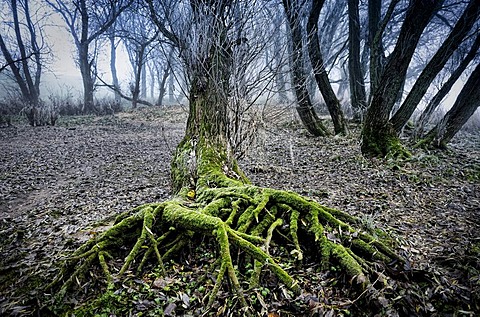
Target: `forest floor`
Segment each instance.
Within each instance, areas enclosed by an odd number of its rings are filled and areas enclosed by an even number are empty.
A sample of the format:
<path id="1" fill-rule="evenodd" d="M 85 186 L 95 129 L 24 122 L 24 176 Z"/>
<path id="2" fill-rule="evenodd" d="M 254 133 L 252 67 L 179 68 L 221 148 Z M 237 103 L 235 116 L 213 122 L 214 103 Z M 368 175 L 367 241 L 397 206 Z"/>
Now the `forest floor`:
<path id="1" fill-rule="evenodd" d="M 39 282 L 32 274 L 41 275 L 43 279 L 51 278 L 57 270 L 58 258 L 101 231 L 98 222 L 144 203 L 168 199 L 170 160 L 176 145 L 183 135 L 187 112 L 180 107 L 146 108 L 103 117 L 83 116 L 61 118 L 56 127 L 32 127 L 22 124 L 0 129 L 0 316 L 29 316 L 39 303 L 34 303 L 41 290 L 36 287 Z M 459 133 L 447 152 L 415 150 L 412 158 L 402 162 L 363 158 L 360 152 L 358 128 L 353 127 L 349 137 L 314 138 L 307 135 L 290 110 L 276 108 L 266 111 L 256 140 L 240 163 L 248 177 L 257 185 L 295 191 L 328 206 L 340 209 L 361 218 L 366 227 L 380 227 L 391 233 L 399 243 L 399 252 L 408 259 L 408 265 L 419 271 L 429 272 L 430 287 L 418 290 L 425 299 L 422 310 L 441 315 L 442 311 L 428 300 L 457 302 L 456 310 L 448 312 L 456 316 L 480 316 L 480 134 Z M 176 299 L 168 298 L 169 305 L 162 308 L 173 314 L 187 311 L 191 299 L 179 290 L 189 287 L 180 280 L 175 283 Z M 139 301 L 132 311 L 143 312 L 149 301 Z M 322 300 L 334 302 L 334 297 Z M 326 314 L 335 315 L 329 309 Z"/>

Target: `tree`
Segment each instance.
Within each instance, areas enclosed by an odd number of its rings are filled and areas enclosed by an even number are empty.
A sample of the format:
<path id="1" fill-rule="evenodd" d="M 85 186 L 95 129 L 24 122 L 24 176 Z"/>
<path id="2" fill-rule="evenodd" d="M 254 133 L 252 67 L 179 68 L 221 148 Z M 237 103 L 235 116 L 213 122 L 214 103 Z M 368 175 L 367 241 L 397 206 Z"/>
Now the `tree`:
<path id="1" fill-rule="evenodd" d="M 116 36 L 117 31 L 116 28 L 116 23 L 113 23 L 107 34 L 110 45 L 110 69 L 112 77 L 112 86 L 115 87 L 114 94 L 115 102 L 119 103 L 121 99 L 121 97 L 119 93 L 120 87 L 118 78 L 117 73 L 116 62 L 117 58 L 116 57 L 117 52 L 116 51 L 118 43 Z"/>
<path id="2" fill-rule="evenodd" d="M 139 4 L 135 4 L 130 7 L 130 9 L 125 11 L 123 15 L 119 19 L 119 23 L 122 27 L 119 31 L 122 40 L 129 56 L 133 71 L 133 81 L 130 85 L 130 89 L 132 96 L 132 108 L 136 108 L 138 101 L 141 96 L 142 87 L 146 88 L 146 84 L 143 79 L 146 74 L 146 70 L 145 66 L 153 49 L 153 45 L 158 38 L 158 32 L 155 27 L 151 22 L 147 13 L 144 7 Z"/>
<path id="3" fill-rule="evenodd" d="M 318 87 L 321 92 L 333 122 L 335 134 L 347 134 L 347 127 L 342 110 L 341 109 L 340 103 L 332 88 L 327 74 L 320 47 L 320 42 L 318 38 L 318 23 L 320 12 L 323 6 L 324 0 L 313 0 L 307 24 L 308 42 L 308 49 L 310 58 L 313 68 L 316 82 Z"/>
<path id="4" fill-rule="evenodd" d="M 13 21 L 12 25 L 14 33 L 14 37 L 11 41 L 10 46 L 5 36 L 0 33 L 0 48 L 6 61 L 6 65 L 1 68 L 9 67 L 13 75 L 13 79 L 18 86 L 20 90 L 23 100 L 27 105 L 26 112 L 30 125 L 35 126 L 44 124 L 38 115 L 40 102 L 40 85 L 42 72 L 43 60 L 42 55 L 48 47 L 43 45 L 42 28 L 33 21 L 29 6 L 29 1 L 19 2 L 15 0 L 10 0 L 10 7 Z M 21 18 L 25 20 L 25 22 L 21 22 Z M 24 16 L 19 16 L 19 10 L 22 15 Z"/>
<path id="5" fill-rule="evenodd" d="M 381 19 L 382 0 L 368 0 L 368 36 L 370 56 L 370 98 L 379 85 L 380 78 L 384 70 L 385 61 L 386 59 L 384 50 L 383 37 L 384 31 L 390 19 L 399 0 L 392 0 L 383 19 Z"/>
<path id="6" fill-rule="evenodd" d="M 465 71 L 467 67 L 470 63 L 475 57 L 480 47 L 480 34 L 479 32 L 468 52 L 457 67 L 451 74 L 447 81 L 444 83 L 440 89 L 430 101 L 422 113 L 417 121 L 416 128 L 416 134 L 418 137 L 422 137 L 424 132 L 425 127 L 428 122 L 430 118 L 441 102 L 447 95 L 450 91 L 453 86 Z"/>
<path id="7" fill-rule="evenodd" d="M 150 70 L 152 83 L 151 82 L 152 88 L 151 90 L 152 94 L 152 98 L 156 98 L 155 106 L 163 106 L 163 100 L 166 94 L 167 90 L 167 82 L 168 78 L 173 79 L 173 72 L 172 68 L 174 48 L 170 47 L 168 52 L 160 51 L 157 50 L 152 52 L 155 56 L 151 60 L 148 66 Z M 155 82 L 155 78 L 156 78 L 158 89 L 155 96 L 154 92 Z"/>
<path id="8" fill-rule="evenodd" d="M 84 97 L 83 111 L 88 113 L 95 112 L 94 101 L 94 93 L 96 73 L 96 62 L 97 54 L 96 47 L 92 53 L 91 44 L 98 40 L 113 24 L 117 18 L 124 10 L 130 6 L 133 0 L 106 1 L 72 0 L 45 0 L 56 12 L 60 14 L 67 26 L 67 29 L 72 36 L 77 50 L 77 62 L 82 78 Z"/>
<path id="9" fill-rule="evenodd" d="M 359 0 L 348 0 L 349 30 L 349 52 L 348 63 L 350 90 L 350 100 L 352 107 L 354 110 L 354 119 L 362 121 L 363 113 L 367 110 L 367 105 L 364 76 L 360 59 L 360 30 L 359 7 Z"/>
<path id="10" fill-rule="evenodd" d="M 388 62 L 382 72 L 379 80 L 379 84 L 372 93 L 372 99 L 366 115 L 362 131 L 362 153 L 368 156 L 386 156 L 387 154 L 398 155 L 408 155 L 404 150 L 399 140 L 396 132 L 391 122 L 389 122 L 389 117 L 394 105 L 397 100 L 399 92 L 405 80 L 408 67 L 423 31 L 436 11 L 440 8 L 443 0 L 428 1 L 412 0 L 409 5 L 394 50 L 388 58 Z"/>
<path id="11" fill-rule="evenodd" d="M 391 119 L 394 128 L 398 134 L 410 118 L 435 77 L 443 68 L 453 53 L 459 46 L 477 21 L 480 14 L 480 0 L 471 0 L 447 38 L 426 66 L 420 75 L 400 108 Z"/>
<path id="12" fill-rule="evenodd" d="M 310 133 L 316 136 L 323 136 L 328 134 L 328 132 L 321 122 L 316 113 L 310 98 L 308 90 L 306 86 L 307 82 L 304 63 L 301 23 L 299 15 L 300 13 L 300 7 L 297 2 L 297 0 L 282 0 L 291 34 L 292 46 L 292 60 L 291 67 L 293 87 L 297 100 L 298 105 L 296 109 L 303 124 Z"/>
<path id="13" fill-rule="evenodd" d="M 282 256 L 296 261 L 320 255 L 321 268 L 328 268 L 331 262 L 337 263 L 360 289 L 369 284 L 370 275 L 377 271 L 371 261 L 388 262 L 394 259 L 402 260 L 380 241 L 364 231 L 357 231 L 351 225 L 359 225 L 356 219 L 343 212 L 326 207 L 294 193 L 259 187 L 251 185 L 234 158 L 228 144 L 228 98 L 233 50 L 237 49 L 235 32 L 231 32 L 229 23 L 236 1 L 214 1 L 192 0 L 176 7 L 178 11 L 166 12 L 161 9 L 170 8 L 166 2 L 156 3 L 148 0 L 152 16 L 161 33 L 177 47 L 190 80 L 189 114 L 184 138 L 177 147 L 172 162 L 172 182 L 174 198 L 164 202 L 143 205 L 117 219 L 116 224 L 98 237 L 81 246 L 70 258 L 52 285 L 57 291 L 56 296 L 61 298 L 84 274 L 95 262 L 99 263 L 106 277 L 108 288 L 96 304 L 115 299 L 115 282 L 110 268 L 116 263 L 108 259 L 113 255 L 120 255 L 122 249 L 129 248 L 124 263 L 118 272 L 119 277 L 135 266 L 141 270 L 149 258 L 153 258 L 161 270 L 165 270 L 165 260 L 171 258 L 192 241 L 207 239 L 216 250 L 218 258 L 214 263 L 215 283 L 210 290 L 207 310 L 214 301 L 220 289 L 229 285 L 243 307 L 248 305 L 243 286 L 256 287 L 262 282 L 262 272 L 270 271 L 280 284 L 299 294 L 300 287 L 292 276 L 274 258 L 269 251 L 272 239 L 288 239 L 287 250 Z M 247 266 L 253 266 L 254 272 L 250 281 L 239 281 Z M 240 262 L 232 256 L 232 249 L 239 250 Z M 239 314 L 250 314 L 246 309 Z M 309 248 L 301 247 L 308 242 Z"/>
<path id="14" fill-rule="evenodd" d="M 473 114 L 480 105 L 480 84 L 480 63 L 476 65 L 476 66 L 458 96 L 453 106 L 445 115 L 439 123 L 429 132 L 421 143 L 426 144 L 430 144 L 436 147 L 445 148 L 447 143 L 451 140 Z"/>

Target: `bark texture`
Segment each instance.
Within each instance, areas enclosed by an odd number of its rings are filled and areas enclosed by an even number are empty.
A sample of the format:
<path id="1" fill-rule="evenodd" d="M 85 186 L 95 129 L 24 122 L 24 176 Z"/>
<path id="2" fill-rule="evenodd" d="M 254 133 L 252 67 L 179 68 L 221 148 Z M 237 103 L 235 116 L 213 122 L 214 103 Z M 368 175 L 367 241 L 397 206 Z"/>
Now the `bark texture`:
<path id="1" fill-rule="evenodd" d="M 458 96 L 452 108 L 448 111 L 444 117 L 427 135 L 424 142 L 431 144 L 436 147 L 444 148 L 448 142 L 452 139 L 461 128 L 473 114 L 480 105 L 480 64 L 477 65 Z"/>
<path id="2" fill-rule="evenodd" d="M 349 27 L 349 51 L 348 64 L 349 74 L 350 92 L 351 104 L 354 111 L 354 119 L 360 122 L 363 117 L 363 114 L 366 110 L 367 106 L 365 86 L 364 76 L 361 65 L 360 56 L 360 32 L 359 9 L 359 0 L 349 0 L 348 3 Z"/>
<path id="3" fill-rule="evenodd" d="M 396 101 L 401 87 L 405 79 L 409 64 L 421 35 L 432 17 L 443 1 L 439 0 L 431 2 L 432 1 L 413 0 L 408 7 L 404 21 L 394 50 L 390 56 L 379 81 L 381 84 L 373 91 L 372 100 L 365 119 L 363 128 L 362 145 L 362 153 L 368 156 L 385 156 L 399 151 L 401 156 L 405 153 L 401 149 L 401 145 L 393 126 L 389 121 L 389 116 Z"/>
<path id="4" fill-rule="evenodd" d="M 298 105 L 296 109 L 303 124 L 308 131 L 315 136 L 323 136 L 328 135 L 328 131 L 323 125 L 315 111 L 307 87 L 307 78 L 305 74 L 301 25 L 299 18 L 299 8 L 296 0 L 283 0 L 283 3 L 290 29 L 293 49 L 292 50 L 291 64 L 292 72 L 292 80 Z"/>
<path id="5" fill-rule="evenodd" d="M 439 72 L 443 69 L 445 65 L 454 52 L 460 45 L 478 19 L 480 12 L 480 0 L 471 0 L 464 12 L 457 22 L 447 38 L 426 66 L 416 81 L 399 110 L 395 114 L 390 120 L 398 134 L 410 118 L 414 112 L 422 98 Z"/>
<path id="6" fill-rule="evenodd" d="M 313 0 L 307 24 L 308 42 L 308 50 L 314 73 L 316 82 L 326 104 L 334 125 L 334 130 L 335 134 L 340 134 L 347 135 L 348 131 L 343 112 L 340 103 L 333 90 L 328 77 L 320 47 L 320 42 L 318 36 L 318 21 L 320 13 L 324 0 Z"/>

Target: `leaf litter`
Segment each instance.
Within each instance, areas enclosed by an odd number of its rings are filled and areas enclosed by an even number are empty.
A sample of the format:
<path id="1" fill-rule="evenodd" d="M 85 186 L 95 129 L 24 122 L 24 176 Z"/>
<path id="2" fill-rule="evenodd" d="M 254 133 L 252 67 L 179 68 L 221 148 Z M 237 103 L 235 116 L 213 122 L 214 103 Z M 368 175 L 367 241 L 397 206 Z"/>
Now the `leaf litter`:
<path id="1" fill-rule="evenodd" d="M 349 137 L 314 138 L 307 135 L 292 115 L 282 110 L 272 109 L 264 121 L 255 143 L 240 163 L 251 181 L 263 186 L 296 191 L 327 206 L 341 209 L 360 218 L 364 226 L 371 229 L 383 228 L 398 245 L 401 253 L 407 258 L 406 269 L 410 275 L 398 281 L 379 278 L 379 282 L 356 298 L 349 296 L 348 290 L 335 289 L 337 276 L 317 270 L 314 261 L 300 267 L 292 263 L 305 292 L 296 299 L 274 281 L 264 289 L 255 289 L 248 293 L 251 303 L 270 316 L 288 316 L 308 312 L 316 316 L 343 316 L 355 311 L 356 302 L 367 301 L 378 308 L 380 315 L 406 315 L 400 306 L 409 306 L 420 315 L 442 315 L 446 312 L 473 316 L 480 311 L 480 135 L 460 134 L 447 152 L 416 150 L 412 159 L 404 161 L 371 160 L 363 158 L 360 152 L 358 127 L 352 125 Z M 96 235 L 109 225 L 108 220 L 142 203 L 163 200 L 169 197 L 169 170 L 174 148 L 183 136 L 186 114 L 181 107 L 145 108 L 106 117 L 64 117 L 56 127 L 31 127 L 23 125 L 0 129 L 0 284 L 0 315 L 30 316 L 39 305 L 40 287 L 57 272 L 56 263 L 83 242 Z M 118 293 L 139 294 L 133 303 L 133 311 L 144 314 L 156 307 L 165 315 L 197 315 L 206 299 L 205 295 L 214 285 L 214 275 L 207 273 L 214 256 L 205 251 L 203 258 L 183 258 L 184 263 L 173 263 L 168 277 L 148 276 L 119 289 Z M 220 292 L 213 309 L 219 315 L 236 315 L 224 304 L 226 300 L 235 301 L 227 292 Z M 343 232 L 332 232 L 328 238 L 334 240 Z M 70 300 L 81 302 L 87 295 Z M 87 290 L 94 285 L 82 285 Z"/>

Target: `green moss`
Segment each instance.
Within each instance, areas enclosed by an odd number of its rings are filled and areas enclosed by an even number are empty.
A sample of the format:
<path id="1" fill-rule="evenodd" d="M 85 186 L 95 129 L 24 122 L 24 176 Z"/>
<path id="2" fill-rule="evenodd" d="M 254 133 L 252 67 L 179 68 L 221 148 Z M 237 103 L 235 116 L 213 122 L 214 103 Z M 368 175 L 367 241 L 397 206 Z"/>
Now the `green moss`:
<path id="1" fill-rule="evenodd" d="M 411 153 L 402 145 L 393 127 L 390 123 L 388 123 L 382 126 L 368 127 L 365 125 L 362 131 L 362 143 L 361 148 L 363 155 L 371 157 L 384 157 L 388 159 L 403 159 L 411 157 Z"/>
<path id="2" fill-rule="evenodd" d="M 303 253 L 301 249 L 297 234 L 298 232 L 298 222 L 300 214 L 297 210 L 292 210 L 290 216 L 290 226 L 289 231 L 293 241 L 295 248 L 296 252 L 295 253 L 297 260 L 301 261 L 303 258 Z"/>
<path id="3" fill-rule="evenodd" d="M 362 268 L 358 262 L 349 254 L 344 246 L 339 244 L 329 243 L 329 249 L 333 257 L 338 260 L 339 263 L 349 276 L 354 277 L 364 276 Z"/>
<path id="4" fill-rule="evenodd" d="M 373 260 L 376 260 L 381 261 L 387 263 L 392 260 L 392 259 L 377 251 L 372 245 L 367 243 L 362 240 L 358 239 L 354 239 L 352 242 L 352 247 L 362 255 L 371 256 Z"/>
<path id="5" fill-rule="evenodd" d="M 300 288 L 293 277 L 269 254 L 270 241 L 279 234 L 286 240 L 293 243 L 295 250 L 291 252 L 298 261 L 303 259 L 302 245 L 311 241 L 299 241 L 305 237 L 311 237 L 317 247 L 315 251 L 305 250 L 305 252 L 321 252 L 321 268 L 326 269 L 338 264 L 348 275 L 357 277 L 362 282 L 366 280 L 362 266 L 369 266 L 363 257 L 385 260 L 392 258 L 393 251 L 370 235 L 356 231 L 350 224 L 359 224 L 358 219 L 338 210 L 326 207 L 292 192 L 257 187 L 250 185 L 237 165 L 220 143 L 185 138 L 179 146 L 172 164 L 172 179 L 176 196 L 172 199 L 160 204 L 146 204 L 118 218 L 115 225 L 77 250 L 70 259 L 70 263 L 77 268 L 73 272 L 66 270 L 62 273 L 71 276 L 59 291 L 64 293 L 73 282 L 81 278 L 92 264 L 99 262 L 109 285 L 104 298 L 109 298 L 113 284 L 107 260 L 111 250 L 130 248 L 119 274 L 124 273 L 135 265 L 140 271 L 149 258 L 157 259 L 158 267 L 163 267 L 163 261 L 190 244 L 194 235 L 209 236 L 216 243 L 219 259 L 212 264 L 212 270 L 219 271 L 209 301 L 210 305 L 224 284 L 225 275 L 239 299 L 243 299 L 242 304 L 246 305 L 230 252 L 231 243 L 237 247 L 239 256 L 247 253 L 246 259 L 255 269 L 251 279 L 251 285 L 259 285 L 261 271 L 267 269 L 291 290 L 299 294 Z M 344 247 L 354 237 L 354 249 Z M 337 232 L 345 233 L 332 240 L 331 235 Z M 88 309 L 98 309 L 94 304 Z M 285 221 L 289 226 L 281 226 Z"/>

